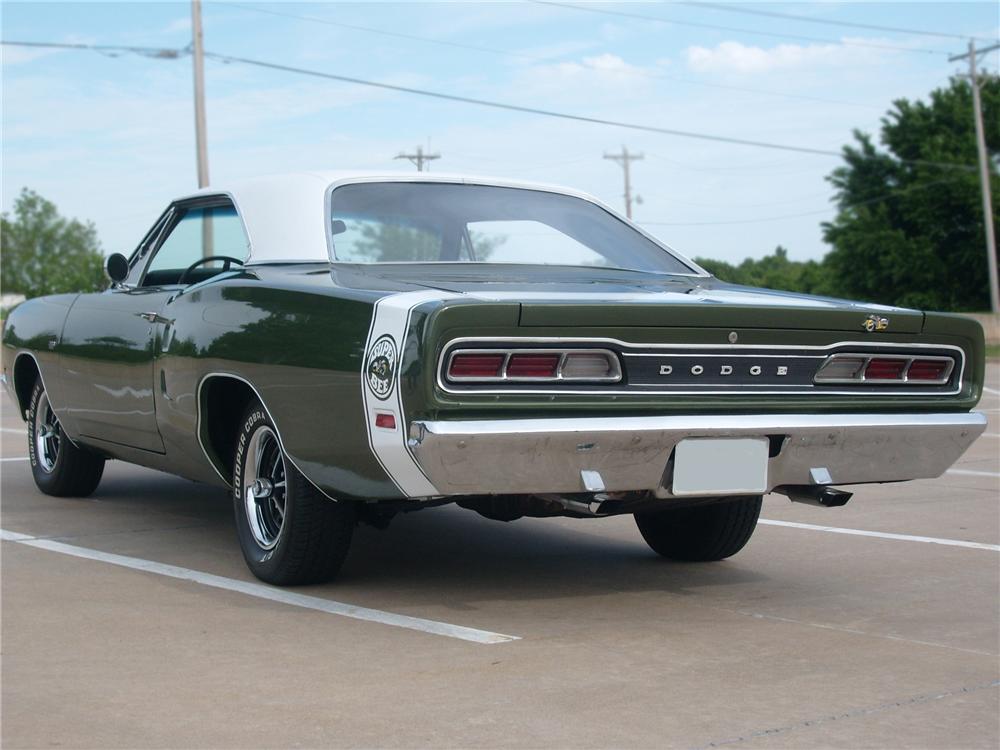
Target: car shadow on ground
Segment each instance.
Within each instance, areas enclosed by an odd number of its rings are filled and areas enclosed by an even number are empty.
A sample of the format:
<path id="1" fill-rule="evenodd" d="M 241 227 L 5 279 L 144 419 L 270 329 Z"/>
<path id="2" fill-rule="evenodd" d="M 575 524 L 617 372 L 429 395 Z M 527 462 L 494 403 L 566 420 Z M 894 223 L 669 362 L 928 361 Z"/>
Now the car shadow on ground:
<path id="1" fill-rule="evenodd" d="M 684 594 L 703 588 L 757 583 L 768 578 L 734 560 L 712 563 L 685 563 L 661 559 L 647 547 L 629 516 L 605 519 L 521 519 L 508 523 L 489 520 L 457 506 L 445 506 L 397 515 L 384 531 L 364 525 L 358 526 L 348 559 L 336 583 L 298 588 L 299 592 L 335 597 L 346 591 L 383 592 L 418 600 L 432 592 L 435 603 L 459 610 L 468 608 L 467 601 L 544 599 L 591 596 L 625 592 L 658 591 Z M 93 498 L 102 505 L 119 506 L 120 513 L 165 514 L 197 522 L 201 529 L 187 539 L 189 544 L 209 546 L 193 556 L 200 559 L 211 550 L 238 558 L 230 494 L 221 488 L 190 482 L 157 472 L 128 472 L 127 477 L 110 473 Z"/>

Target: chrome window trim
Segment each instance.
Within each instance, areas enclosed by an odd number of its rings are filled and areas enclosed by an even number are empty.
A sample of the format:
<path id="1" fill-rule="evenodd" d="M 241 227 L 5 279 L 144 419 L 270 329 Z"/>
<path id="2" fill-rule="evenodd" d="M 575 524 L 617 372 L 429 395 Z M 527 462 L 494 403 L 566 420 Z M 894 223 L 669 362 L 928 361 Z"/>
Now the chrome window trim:
<path id="1" fill-rule="evenodd" d="M 691 269 L 691 273 L 647 272 L 670 276 L 696 278 L 714 278 L 709 272 L 626 217 L 622 216 L 611 207 L 587 193 L 551 185 L 523 183 L 487 178 L 442 176 L 438 178 L 425 172 L 412 175 L 381 175 L 348 177 L 337 180 L 326 187 L 324 199 L 324 228 L 327 244 L 327 252 L 331 264 L 342 264 L 349 265 L 358 263 L 336 258 L 332 222 L 332 204 L 334 191 L 345 185 L 380 183 L 422 183 L 468 185 L 516 189 L 555 194 L 580 199 L 602 209 L 614 219 L 623 223 L 662 250 L 670 257 L 682 265 Z M 402 264 L 425 265 L 429 262 L 403 261 Z M 362 265 L 379 266 L 379 261 Z M 435 261 L 428 264 L 438 264 L 451 262 Z"/>
<path id="2" fill-rule="evenodd" d="M 928 386 L 941 385 L 947 384 L 955 368 L 955 358 L 936 355 L 902 355 L 859 352 L 839 352 L 829 356 L 814 377 L 814 383 L 848 384 L 856 384 L 860 383 L 881 386 L 889 386 L 901 383 L 915 383 Z M 865 372 L 871 360 L 876 358 L 907 361 L 901 379 L 870 379 L 865 376 Z M 828 378 L 820 379 L 823 370 L 828 364 L 844 358 L 864 359 L 864 362 L 858 372 L 858 377 L 852 378 Z M 944 377 L 933 380 L 909 380 L 909 371 L 914 361 L 918 359 L 924 361 L 942 361 L 948 364 Z"/>
<path id="3" fill-rule="evenodd" d="M 489 348 L 451 349 L 448 355 L 444 371 L 445 379 L 453 383 L 502 382 L 567 382 L 580 383 L 603 382 L 615 383 L 622 381 L 622 371 L 620 361 L 616 353 L 608 349 L 598 349 L 587 347 L 564 347 L 560 348 Z M 461 354 L 500 354 L 504 355 L 499 375 L 482 377 L 475 376 L 455 377 L 448 374 L 454 358 Z M 541 354 L 560 355 L 555 377 L 513 377 L 508 374 L 508 367 L 511 357 L 518 354 Z M 599 354 L 604 356 L 611 366 L 612 374 L 602 377 L 567 377 L 562 373 L 568 356 L 577 353 Z"/>
<path id="4" fill-rule="evenodd" d="M 697 344 L 643 343 L 628 342 L 610 337 L 460 337 L 446 342 L 437 363 L 436 385 L 442 391 L 451 395 L 604 395 L 623 396 L 676 395 L 748 395 L 743 385 L 737 390 L 714 390 L 709 386 L 693 390 L 666 389 L 641 391 L 607 387 L 594 390 L 548 387 L 544 389 L 480 388 L 474 390 L 450 388 L 444 378 L 444 358 L 457 346 L 472 344 L 537 344 L 553 346 L 574 345 L 592 346 L 596 345 L 615 346 L 625 349 L 632 348 L 674 350 L 714 349 L 732 351 L 732 356 L 760 357 L 765 356 L 779 357 L 782 355 L 738 354 L 748 350 L 790 350 L 823 352 L 843 347 L 877 347 L 891 349 L 929 349 L 954 352 L 959 371 L 954 389 L 929 393 L 911 388 L 900 390 L 861 391 L 856 388 L 848 390 L 804 390 L 786 386 L 776 387 L 771 390 L 755 390 L 753 395 L 800 395 L 807 393 L 818 395 L 855 396 L 861 397 L 899 395 L 913 397 L 958 395 L 963 391 L 966 360 L 964 349 L 955 345 L 945 344 L 911 343 L 872 341 L 843 341 L 825 345 Z M 619 351 L 620 356 L 663 356 L 659 354 Z M 764 389 L 769 385 L 753 386 Z M 891 381 L 888 385 L 899 384 Z"/>
<path id="5" fill-rule="evenodd" d="M 177 200 L 171 203 L 162 218 L 166 219 L 146 253 L 135 258 L 138 263 L 144 261 L 143 266 L 136 284 L 134 288 L 157 288 L 155 287 L 143 287 L 146 276 L 153 261 L 164 243 L 188 212 L 195 209 L 232 207 L 240 223 L 247 246 L 244 262 L 245 267 L 251 255 L 251 243 L 246 224 L 236 200 L 230 192 L 221 192 Z"/>

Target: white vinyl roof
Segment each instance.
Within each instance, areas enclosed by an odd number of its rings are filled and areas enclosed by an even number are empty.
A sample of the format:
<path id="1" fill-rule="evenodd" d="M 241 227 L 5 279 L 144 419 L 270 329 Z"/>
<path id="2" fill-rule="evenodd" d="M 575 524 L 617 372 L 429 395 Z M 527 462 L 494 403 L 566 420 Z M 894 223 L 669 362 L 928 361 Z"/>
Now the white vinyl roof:
<path id="1" fill-rule="evenodd" d="M 343 184 L 363 182 L 437 182 L 485 185 L 533 189 L 573 196 L 595 203 L 624 221 L 628 221 L 612 209 L 588 194 L 562 187 L 503 179 L 441 173 L 327 171 L 301 172 L 264 176 L 230 184 L 205 188 L 177 200 L 225 194 L 232 199 L 245 227 L 250 245 L 248 264 L 257 263 L 302 261 L 330 261 L 327 206 L 327 196 L 332 189 Z"/>

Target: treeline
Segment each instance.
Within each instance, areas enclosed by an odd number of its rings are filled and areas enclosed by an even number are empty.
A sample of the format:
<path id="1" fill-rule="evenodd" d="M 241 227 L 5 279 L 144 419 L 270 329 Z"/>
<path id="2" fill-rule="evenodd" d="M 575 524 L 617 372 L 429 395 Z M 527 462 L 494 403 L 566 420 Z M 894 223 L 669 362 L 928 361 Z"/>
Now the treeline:
<path id="1" fill-rule="evenodd" d="M 779 245 L 772 254 L 758 259 L 748 258 L 738 265 L 706 258 L 695 258 L 696 262 L 715 276 L 726 282 L 743 285 L 819 295 L 836 295 L 840 293 L 829 277 L 829 271 L 823 263 L 812 260 L 802 262 L 788 259 L 788 250 Z"/>
<path id="2" fill-rule="evenodd" d="M 770 255 L 736 264 L 701 258 L 697 262 L 720 278 L 733 283 L 923 309 L 954 311 L 984 311 L 990 303 L 982 210 L 970 83 L 956 77 L 946 86 L 930 92 L 929 102 L 897 100 L 882 120 L 878 149 L 870 135 L 855 131 L 853 143 L 843 148 L 843 163 L 826 178 L 834 188 L 838 212 L 831 222 L 822 223 L 823 239 L 832 248 L 822 260 L 792 261 L 781 245 Z M 0 266 L 4 291 L 32 296 L 67 291 L 87 291 L 104 287 L 103 256 L 93 223 L 63 218 L 51 202 L 26 189 L 15 200 L 12 214 L 2 214 Z M 994 216 L 1000 215 L 1000 77 L 983 74 L 981 93 L 987 150 L 989 154 Z M 392 259 L 397 238 L 368 237 L 377 244 L 378 259 Z M 476 251 L 483 258 L 490 248 L 484 246 Z"/>
<path id="3" fill-rule="evenodd" d="M 735 265 L 701 258 L 698 262 L 722 279 L 735 283 L 925 309 L 964 312 L 989 310 L 988 270 L 980 184 L 975 167 L 977 159 L 970 83 L 958 78 L 931 93 L 928 102 L 898 99 L 882 120 L 879 150 L 867 134 L 855 131 L 853 144 L 843 147 L 844 163 L 826 178 L 835 189 L 838 212 L 834 220 L 822 224 L 823 238 L 832 250 L 820 261 L 792 262 L 780 246 L 773 255 Z M 984 75 L 981 90 L 985 136 L 989 160 L 994 222 L 1000 212 L 1000 179 L 996 173 L 1000 157 L 1000 77 Z"/>

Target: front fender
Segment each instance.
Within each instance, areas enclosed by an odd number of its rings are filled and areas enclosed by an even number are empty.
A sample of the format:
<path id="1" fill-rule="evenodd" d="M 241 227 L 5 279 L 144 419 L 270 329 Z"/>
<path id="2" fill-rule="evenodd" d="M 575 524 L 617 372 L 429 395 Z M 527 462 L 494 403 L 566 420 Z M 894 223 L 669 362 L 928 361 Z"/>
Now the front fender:
<path id="1" fill-rule="evenodd" d="M 34 368 L 28 366 L 22 357 L 31 357 L 36 364 L 46 386 L 50 402 L 60 419 L 66 407 L 63 397 L 62 380 L 59 376 L 59 366 L 58 355 L 53 351 L 59 344 L 67 315 L 80 294 L 61 294 L 37 298 L 25 301 L 12 310 L 4 322 L 2 342 L 2 367 L 8 390 L 23 414 L 33 384 Z"/>

